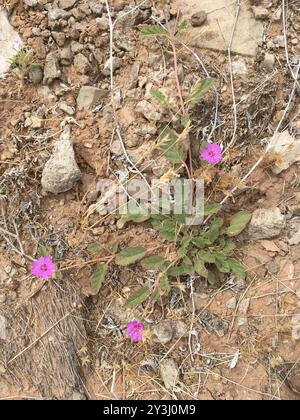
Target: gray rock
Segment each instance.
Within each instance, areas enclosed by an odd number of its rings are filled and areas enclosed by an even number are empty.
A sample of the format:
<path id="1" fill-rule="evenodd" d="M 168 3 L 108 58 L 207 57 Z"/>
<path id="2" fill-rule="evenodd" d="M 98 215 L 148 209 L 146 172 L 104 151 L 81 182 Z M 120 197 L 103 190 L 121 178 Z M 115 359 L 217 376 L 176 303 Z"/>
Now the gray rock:
<path id="1" fill-rule="evenodd" d="M 207 13 L 203 10 L 196 13 L 191 16 L 191 23 L 193 27 L 199 27 L 203 25 L 207 20 Z"/>
<path id="2" fill-rule="evenodd" d="M 122 59 L 118 57 L 114 57 L 113 60 L 113 72 L 114 72 L 122 66 L 123 62 L 123 60 Z M 111 61 L 112 60 L 108 59 L 105 64 L 104 66 L 103 73 L 104 75 L 109 76 L 110 74 L 110 70 L 111 66 L 110 65 Z"/>
<path id="3" fill-rule="evenodd" d="M 65 9 L 67 10 L 72 8 L 75 4 L 77 0 L 59 0 L 59 6 L 61 9 Z"/>
<path id="4" fill-rule="evenodd" d="M 273 238 L 278 236 L 286 225 L 286 221 L 279 208 L 274 208 L 270 209 L 259 209 L 254 212 L 250 224 L 248 228 L 248 232 L 250 239 L 254 240 L 267 239 Z"/>
<path id="5" fill-rule="evenodd" d="M 169 358 L 171 359 L 165 359 L 161 362 L 159 367 L 160 371 L 160 375 L 163 381 L 164 385 L 167 390 L 173 390 L 173 389 L 176 385 L 178 381 L 178 367 L 174 359 Z"/>
<path id="6" fill-rule="evenodd" d="M 31 82 L 36 85 L 42 82 L 43 78 L 43 71 L 41 67 L 39 66 L 35 67 L 33 67 L 29 70 L 29 74 L 28 75 Z"/>
<path id="7" fill-rule="evenodd" d="M 178 339 L 185 336 L 187 333 L 188 329 L 186 325 L 183 321 L 179 320 L 165 320 L 161 322 L 154 328 L 154 334 L 156 335 L 157 339 L 160 343 L 164 345 L 174 339 Z"/>
<path id="8" fill-rule="evenodd" d="M 82 393 L 76 391 L 74 392 L 73 392 L 72 396 L 72 400 L 76 401 L 85 400 L 87 399 L 85 395 Z"/>
<path id="9" fill-rule="evenodd" d="M 235 310 L 237 305 L 237 301 L 236 297 L 233 297 L 226 302 L 226 307 L 230 310 Z"/>
<path id="10" fill-rule="evenodd" d="M 4 294 L 0 294 L 0 304 L 2 304 L 6 302 L 6 295 Z"/>
<path id="11" fill-rule="evenodd" d="M 71 62 L 73 58 L 73 54 L 70 45 L 68 45 L 60 50 L 60 59 L 62 64 L 65 65 L 69 65 Z"/>
<path id="12" fill-rule="evenodd" d="M 97 18 L 96 23 L 97 21 L 97 26 L 99 29 L 99 30 L 103 31 L 107 31 L 109 27 L 109 21 L 107 17 L 104 16 L 100 18 Z"/>
<path id="13" fill-rule="evenodd" d="M 229 327 L 229 323 L 218 316 L 211 313 L 205 310 L 201 317 L 201 320 L 205 326 L 219 337 L 223 337 L 228 333 Z"/>
<path id="14" fill-rule="evenodd" d="M 79 73 L 83 74 L 87 74 L 89 72 L 90 68 L 90 64 L 87 58 L 81 53 L 80 53 L 75 56 L 74 63 L 75 67 Z"/>
<path id="15" fill-rule="evenodd" d="M 80 90 L 77 100 L 77 104 L 78 108 L 79 111 L 84 110 L 89 110 L 99 104 L 101 100 L 107 96 L 107 91 L 102 89 L 97 88 L 92 86 L 83 86 Z"/>
<path id="16" fill-rule="evenodd" d="M 89 4 L 90 9 L 92 13 L 98 16 L 101 16 L 103 12 L 103 5 L 96 2 L 94 3 Z"/>
<path id="17" fill-rule="evenodd" d="M 52 83 L 55 79 L 60 78 L 61 74 L 61 70 L 60 70 L 57 58 L 55 54 L 56 53 L 50 52 L 47 56 L 45 61 L 44 72 L 44 81 L 43 79 L 44 84 L 48 84 Z"/>
<path id="18" fill-rule="evenodd" d="M 50 9 L 48 12 L 48 18 L 50 21 L 55 20 L 62 19 L 66 19 L 70 17 L 70 13 L 63 9 L 57 8 L 53 8 L 55 9 Z"/>
<path id="19" fill-rule="evenodd" d="M 24 0 L 24 3 L 29 7 L 34 7 L 38 5 L 39 4 L 39 0 Z"/>
<path id="20" fill-rule="evenodd" d="M 137 104 L 136 109 L 137 112 L 142 114 L 148 121 L 160 121 L 162 117 L 163 114 L 161 110 L 156 108 L 154 105 L 145 100 L 143 100 Z"/>
<path id="21" fill-rule="evenodd" d="M 236 3 L 231 0 L 196 0 L 177 0 L 178 7 L 182 12 L 185 18 L 189 19 L 193 15 L 201 11 L 205 11 L 208 15 L 207 20 L 207 33 L 203 36 L 199 36 L 199 28 L 195 28 L 191 27 L 186 33 L 182 35 L 191 46 L 201 48 L 206 48 L 221 51 L 227 51 L 232 34 L 232 29 L 235 23 L 236 11 Z M 246 2 L 241 2 L 241 7 L 235 35 L 232 46 L 232 52 L 238 54 L 245 55 L 256 56 L 259 44 L 263 41 L 264 27 L 263 22 L 255 19 L 251 10 Z"/>
<path id="22" fill-rule="evenodd" d="M 232 73 L 235 75 L 246 75 L 248 72 L 247 67 L 244 61 L 240 60 L 237 60 L 232 62 Z"/>
<path id="23" fill-rule="evenodd" d="M 70 137 L 70 128 L 67 126 L 59 140 L 56 143 L 51 157 L 45 166 L 42 175 L 42 185 L 45 190 L 54 194 L 58 194 L 70 190 L 81 177 L 81 172 L 77 164 L 72 143 Z"/>
<path id="24" fill-rule="evenodd" d="M 300 242 L 300 225 L 298 225 L 297 228 L 297 230 L 291 237 L 288 241 L 289 245 L 298 245 Z"/>
<path id="25" fill-rule="evenodd" d="M 52 36 L 56 42 L 60 47 L 64 46 L 66 39 L 66 35 L 62 32 L 60 32 L 52 31 Z"/>
<path id="26" fill-rule="evenodd" d="M 276 60 L 275 55 L 267 52 L 265 55 L 264 59 L 262 63 L 262 68 L 270 72 L 274 69 Z"/>
<path id="27" fill-rule="evenodd" d="M 0 76 L 9 70 L 10 65 L 9 60 L 21 49 L 23 44 L 21 39 L 19 35 L 10 24 L 7 17 L 5 11 L 0 9 Z"/>
<path id="28" fill-rule="evenodd" d="M 7 323 L 5 318 L 4 317 L 0 315 L 0 340 L 6 340 L 6 327 Z"/>
<path id="29" fill-rule="evenodd" d="M 75 109 L 67 104 L 65 101 L 63 101 L 58 104 L 59 109 L 60 109 L 64 112 L 69 115 L 74 115 L 75 113 Z"/>
<path id="30" fill-rule="evenodd" d="M 287 169 L 296 162 L 300 162 L 300 141 L 291 136 L 287 130 L 277 134 L 271 141 L 271 145 L 269 149 L 269 153 L 278 154 L 278 158 L 272 166 L 272 170 L 275 174 L 279 174 L 283 171 Z"/>

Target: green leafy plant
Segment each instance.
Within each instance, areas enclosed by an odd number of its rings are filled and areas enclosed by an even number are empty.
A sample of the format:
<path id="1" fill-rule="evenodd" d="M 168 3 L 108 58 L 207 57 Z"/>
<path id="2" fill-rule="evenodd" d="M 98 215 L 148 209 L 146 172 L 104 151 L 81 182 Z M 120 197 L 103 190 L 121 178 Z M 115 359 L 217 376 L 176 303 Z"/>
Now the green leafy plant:
<path id="1" fill-rule="evenodd" d="M 23 78 L 24 77 L 28 76 L 29 72 L 34 68 L 40 67 L 40 65 L 36 59 L 35 58 L 34 52 L 25 48 L 22 48 L 10 61 L 10 65 L 14 68 L 18 69 L 18 70 Z"/>
<path id="2" fill-rule="evenodd" d="M 227 274 L 232 273 L 240 278 L 245 278 L 246 273 L 242 264 L 234 256 L 235 244 L 228 239 L 238 235 L 245 229 L 251 218 L 251 213 L 243 210 L 234 215 L 226 225 L 223 218 L 216 216 L 221 209 L 221 204 L 207 204 L 204 210 L 205 215 L 211 216 L 210 223 L 200 227 L 191 227 L 183 224 L 185 216 L 167 216 L 160 214 L 151 216 L 151 222 L 154 229 L 158 231 L 161 237 L 166 241 L 176 244 L 177 258 L 172 261 L 160 255 L 147 255 L 152 252 L 142 247 L 134 247 L 126 248 L 112 257 L 116 265 L 123 267 L 139 263 L 143 269 L 158 271 L 158 278 L 152 288 L 144 286 L 137 290 L 131 295 L 126 303 L 126 307 L 130 308 L 142 303 L 150 297 L 155 300 L 161 296 L 168 295 L 171 289 L 171 279 L 183 276 L 191 276 L 205 279 L 211 284 L 215 282 L 217 272 Z M 109 263 L 99 263 L 91 279 L 91 285 L 94 293 L 97 294 L 102 286 L 109 271 Z M 105 249 L 101 246 L 97 250 Z M 92 249 L 95 249 L 95 244 L 93 244 Z M 91 249 L 91 245 L 87 248 Z"/>

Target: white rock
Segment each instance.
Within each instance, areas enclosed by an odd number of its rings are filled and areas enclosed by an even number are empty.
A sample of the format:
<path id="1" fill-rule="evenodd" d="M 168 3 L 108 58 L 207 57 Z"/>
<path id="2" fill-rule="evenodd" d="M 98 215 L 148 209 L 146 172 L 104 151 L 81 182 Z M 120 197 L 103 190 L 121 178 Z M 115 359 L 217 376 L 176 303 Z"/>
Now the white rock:
<path id="1" fill-rule="evenodd" d="M 289 245 L 298 245 L 300 242 L 300 226 L 298 225 L 297 231 L 294 233 L 288 241 Z"/>
<path id="2" fill-rule="evenodd" d="M 136 107 L 136 111 L 140 113 L 149 121 L 160 121 L 162 117 L 162 112 L 149 102 L 145 100 L 144 100 L 140 102 L 139 102 Z"/>
<path id="3" fill-rule="evenodd" d="M 272 167 L 272 169 L 275 174 L 279 174 L 283 171 L 287 169 L 295 163 L 300 161 L 300 139 L 296 139 L 290 135 L 287 130 L 277 134 L 271 141 L 271 145 L 268 153 L 273 153 L 278 154 L 278 158 L 275 163 Z"/>
<path id="4" fill-rule="evenodd" d="M 246 75 L 248 71 L 245 62 L 241 60 L 237 60 L 239 61 L 233 61 L 232 64 L 232 73 L 235 75 Z"/>
<path id="5" fill-rule="evenodd" d="M 100 103 L 101 99 L 102 99 L 107 96 L 107 91 L 91 86 L 83 86 L 80 90 L 77 100 L 77 104 L 78 108 L 79 111 L 84 110 L 89 110 Z"/>
<path id="6" fill-rule="evenodd" d="M 279 208 L 274 208 L 272 209 L 259 209 L 254 211 L 248 230 L 249 235 L 252 240 L 266 239 L 273 238 L 279 235 L 286 224 L 285 219 L 281 212 Z"/>
<path id="7" fill-rule="evenodd" d="M 160 374 L 162 379 L 164 383 L 165 388 L 168 390 L 172 390 L 175 386 L 178 380 L 178 367 L 174 359 L 164 359 L 160 364 Z"/>
<path id="8" fill-rule="evenodd" d="M 81 177 L 81 172 L 76 162 L 73 146 L 70 137 L 70 128 L 67 126 L 61 137 L 56 143 L 51 157 L 45 166 L 42 175 L 42 185 L 45 190 L 54 194 L 58 194 L 70 190 Z"/>
<path id="9" fill-rule="evenodd" d="M 227 51 L 229 46 L 236 15 L 236 3 L 231 0 L 177 0 L 177 4 L 179 9 L 187 20 L 190 20 L 191 16 L 198 12 L 203 11 L 207 13 L 207 31 L 202 35 L 198 28 L 189 27 L 186 33 L 186 42 L 195 47 L 212 49 L 222 51 Z M 255 19 L 251 10 L 246 2 L 241 2 L 241 7 L 239 17 L 237 23 L 235 35 L 232 46 L 232 51 L 237 54 L 255 56 L 257 55 L 258 46 L 263 39 L 264 27 L 262 22 Z"/>
<path id="10" fill-rule="evenodd" d="M 6 327 L 7 323 L 5 318 L 4 317 L 0 315 L 0 339 L 2 340 L 6 340 Z"/>
<path id="11" fill-rule="evenodd" d="M 10 65 L 9 60 L 18 53 L 18 52 L 22 47 L 23 43 L 19 35 L 10 24 L 7 17 L 6 13 L 0 9 L 0 76 L 9 70 Z"/>

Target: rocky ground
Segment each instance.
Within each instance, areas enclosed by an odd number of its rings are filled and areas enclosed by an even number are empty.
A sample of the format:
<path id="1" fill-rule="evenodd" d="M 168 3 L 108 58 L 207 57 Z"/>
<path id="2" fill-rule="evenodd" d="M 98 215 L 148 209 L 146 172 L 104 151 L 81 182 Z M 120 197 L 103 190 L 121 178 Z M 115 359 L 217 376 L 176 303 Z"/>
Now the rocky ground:
<path id="1" fill-rule="evenodd" d="M 299 175 L 300 139 L 299 71 L 300 67 L 300 10 L 298 1 L 258 0 L 235 2 L 224 0 L 131 1 L 53 0 L 2 0 L 0 15 L 0 207 L 0 399 L 218 399 L 298 400 L 300 393 L 300 179 Z M 143 270 L 140 265 L 122 269 L 113 265 L 99 294 L 93 295 L 90 283 L 98 258 L 87 250 L 87 245 L 95 242 L 120 248 L 145 244 L 149 249 L 161 246 L 166 257 L 174 252 L 174 248 L 163 241 L 147 222 L 140 224 L 126 223 L 100 206 L 99 180 L 106 177 L 117 183 L 133 174 L 137 167 L 149 180 L 172 173 L 172 166 L 155 147 L 160 128 L 167 122 L 178 128 L 178 102 L 172 50 L 162 40 L 141 38 L 141 29 L 158 22 L 165 24 L 162 6 L 167 10 L 167 20 L 174 24 L 179 10 L 187 24 L 177 44 L 179 78 L 184 94 L 200 79 L 211 77 L 215 80 L 214 88 L 194 111 L 190 136 L 195 177 L 205 178 L 207 195 L 213 203 L 227 198 L 222 210 L 226 218 L 240 209 L 254 213 L 247 230 L 239 236 L 236 256 L 246 267 L 247 279 L 241 280 L 232 275 L 224 275 L 213 287 L 200 279 L 178 278 L 173 281 L 170 295 L 151 305 L 142 305 L 134 310 L 124 308 L 124 303 L 136 286 L 154 283 L 157 273 Z M 48 247 L 63 277 L 52 281 L 39 281 L 30 275 L 30 264 L 40 245 Z M 223 146 L 224 159 L 219 169 L 209 170 L 201 165 L 199 150 L 202 143 L 212 139 Z M 144 341 L 136 345 L 126 337 L 126 323 L 136 317 L 147 326 Z M 151 89 L 159 89 L 169 100 L 170 106 L 167 110 L 151 96 Z M 15 62 L 15 51 L 20 48 L 30 54 Z"/>

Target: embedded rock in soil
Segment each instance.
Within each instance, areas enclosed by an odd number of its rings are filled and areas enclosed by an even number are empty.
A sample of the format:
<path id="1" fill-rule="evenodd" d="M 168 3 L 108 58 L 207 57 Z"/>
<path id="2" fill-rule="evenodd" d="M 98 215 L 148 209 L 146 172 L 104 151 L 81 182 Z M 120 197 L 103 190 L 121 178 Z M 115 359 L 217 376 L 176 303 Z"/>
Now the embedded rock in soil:
<path id="1" fill-rule="evenodd" d="M 77 0 L 59 0 L 59 6 L 61 9 L 65 9 L 67 10 L 72 8 L 75 4 Z"/>
<path id="2" fill-rule="evenodd" d="M 57 58 L 55 54 L 51 52 L 47 55 L 45 63 L 44 72 L 44 81 L 43 79 L 44 84 L 49 84 L 53 82 L 53 81 L 61 76 L 61 70 L 60 70 Z"/>
<path id="3" fill-rule="evenodd" d="M 147 101 L 143 100 L 137 104 L 136 109 L 137 112 L 142 114 L 148 121 L 160 121 L 162 117 L 162 112 L 153 105 Z"/>
<path id="4" fill-rule="evenodd" d="M 0 340 L 6 340 L 6 319 L 2 316 L 0 314 Z"/>
<path id="5" fill-rule="evenodd" d="M 207 14 L 205 11 L 201 11 L 196 13 L 191 16 L 191 22 L 193 27 L 197 27 L 201 26 L 206 22 L 207 18 Z"/>
<path id="6" fill-rule="evenodd" d="M 270 148 L 268 153 L 273 153 L 278 154 L 278 158 L 272 167 L 272 171 L 276 174 L 280 174 L 280 173 L 288 168 L 295 163 L 300 161 L 300 141 L 291 136 L 287 130 L 285 132 L 279 133 L 272 139 Z"/>
<path id="7" fill-rule="evenodd" d="M 297 230 L 291 237 L 288 241 L 289 245 L 298 245 L 300 242 L 300 225 L 298 225 L 297 228 Z"/>
<path id="8" fill-rule="evenodd" d="M 173 339 L 178 339 L 186 334 L 187 330 L 187 327 L 184 322 L 179 320 L 177 321 L 170 320 L 166 320 L 161 322 L 154 328 L 154 332 L 159 342 L 164 345 Z"/>
<path id="9" fill-rule="evenodd" d="M 85 110 L 89 110 L 91 109 L 100 103 L 101 99 L 105 98 L 107 95 L 107 91 L 91 86 L 83 86 L 80 90 L 77 100 L 77 104 L 79 112 L 80 111 Z"/>
<path id="10" fill-rule="evenodd" d="M 172 390 L 175 386 L 178 380 L 178 367 L 174 359 L 164 359 L 160 364 L 160 374 L 162 379 L 164 383 L 165 388 L 168 390 Z"/>
<path id="11" fill-rule="evenodd" d="M 45 190 L 54 194 L 58 194 L 70 190 L 81 177 L 81 172 L 76 162 L 73 147 L 70 138 L 70 128 L 67 127 L 61 137 L 55 145 L 52 156 L 46 164 L 42 174 L 42 185 Z"/>
<path id="12" fill-rule="evenodd" d="M 9 70 L 10 65 L 9 60 L 21 49 L 22 45 L 22 41 L 20 37 L 10 24 L 7 17 L 6 13 L 2 10 L 0 10 L 0 76 Z"/>
<path id="13" fill-rule="evenodd" d="M 274 208 L 272 209 L 259 209 L 254 211 L 248 230 L 248 232 L 250 239 L 255 240 L 266 239 L 273 238 L 279 235 L 286 224 L 286 221 L 279 208 Z"/>
<path id="14" fill-rule="evenodd" d="M 205 33 L 201 34 L 202 29 L 190 27 L 186 33 L 186 41 L 194 47 L 205 48 L 222 51 L 227 51 L 229 46 L 236 17 L 236 3 L 231 0 L 197 0 L 174 0 L 175 3 L 183 13 L 184 17 L 189 20 L 191 16 L 202 11 L 207 12 L 207 22 L 205 26 L 207 30 Z M 256 20 L 252 12 L 249 8 L 246 2 L 241 2 L 241 8 L 232 45 L 232 52 L 243 55 L 256 56 L 258 46 L 263 39 L 264 26 L 262 21 Z"/>

